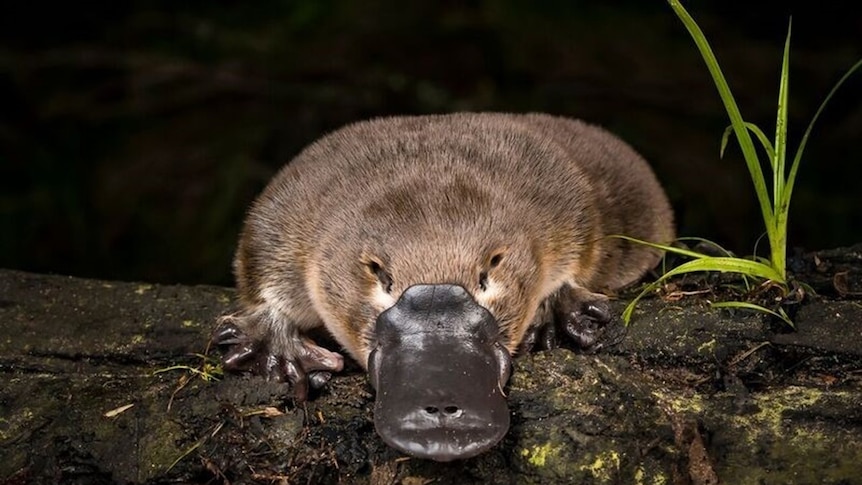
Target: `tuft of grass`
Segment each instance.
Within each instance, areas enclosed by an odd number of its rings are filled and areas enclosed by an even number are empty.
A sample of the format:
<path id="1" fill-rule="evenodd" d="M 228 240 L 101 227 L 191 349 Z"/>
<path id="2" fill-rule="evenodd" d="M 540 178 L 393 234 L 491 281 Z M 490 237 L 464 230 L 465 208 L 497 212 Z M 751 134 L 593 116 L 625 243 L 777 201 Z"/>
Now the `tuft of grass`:
<path id="1" fill-rule="evenodd" d="M 201 358 L 202 362 L 200 366 L 196 367 L 185 365 L 175 365 L 154 370 L 152 375 L 157 375 L 162 373 L 179 370 L 185 371 L 192 375 L 196 375 L 206 382 L 212 382 L 220 380 L 223 375 L 223 370 L 220 362 L 204 354 L 195 353 L 194 355 Z"/>
<path id="2" fill-rule="evenodd" d="M 770 265 L 754 260 L 729 256 L 712 256 L 672 246 L 648 242 L 616 234 L 615 237 L 646 245 L 660 249 L 668 253 L 673 253 L 693 258 L 689 261 L 666 272 L 654 282 L 646 286 L 625 308 L 622 315 L 623 320 L 627 325 L 632 317 L 635 307 L 642 297 L 656 290 L 669 278 L 687 273 L 709 271 L 730 272 L 739 274 L 746 278 L 754 278 L 768 280 L 786 288 L 787 283 Z M 716 308 L 732 308 L 756 310 L 776 316 L 792 326 L 792 322 L 785 312 L 781 309 L 774 311 L 760 305 L 748 302 L 738 302 L 717 302 L 710 305 Z"/>
<path id="3" fill-rule="evenodd" d="M 201 359 L 201 363 L 198 367 L 194 367 L 187 365 L 175 365 L 158 369 L 152 372 L 154 376 L 163 373 L 180 370 L 185 372 L 179 378 L 176 387 L 172 393 L 168 402 L 166 410 L 170 411 L 174 400 L 177 394 L 185 387 L 189 384 L 194 376 L 198 376 L 205 382 L 209 383 L 218 381 L 223 377 L 224 371 L 220 361 L 209 356 L 209 343 L 204 354 L 196 353 L 194 355 Z"/>
<path id="4" fill-rule="evenodd" d="M 624 310 L 623 319 L 628 325 L 636 303 L 646 294 L 654 290 L 668 278 L 685 273 L 707 271 L 731 272 L 750 277 L 772 281 L 787 292 L 788 288 L 786 265 L 787 229 L 790 200 L 802 155 L 813 127 L 827 103 L 846 79 L 862 65 L 862 59 L 856 62 L 838 81 L 824 99 L 809 123 L 797 148 L 788 172 L 786 168 L 787 152 L 787 113 L 789 86 L 789 55 L 792 23 L 789 23 L 784 46 L 779 85 L 777 113 L 774 142 L 770 140 L 758 126 L 744 120 L 716 58 L 703 32 L 678 0 L 667 1 L 687 29 L 706 64 L 723 103 L 731 123 L 722 136 L 720 153 L 722 157 L 732 132 L 740 147 L 758 199 L 769 245 L 769 258 L 716 257 L 668 246 L 637 241 L 666 251 L 687 256 L 694 259 L 667 272 L 655 282 L 647 286 Z M 714 307 L 728 307 L 759 310 L 776 316 L 792 326 L 792 322 L 783 310 L 776 311 L 748 302 L 724 302 L 713 304 Z M 766 155 L 765 164 L 761 161 L 752 138 L 753 133 Z M 767 185 L 762 166 L 770 167 L 772 177 L 771 192 Z"/>

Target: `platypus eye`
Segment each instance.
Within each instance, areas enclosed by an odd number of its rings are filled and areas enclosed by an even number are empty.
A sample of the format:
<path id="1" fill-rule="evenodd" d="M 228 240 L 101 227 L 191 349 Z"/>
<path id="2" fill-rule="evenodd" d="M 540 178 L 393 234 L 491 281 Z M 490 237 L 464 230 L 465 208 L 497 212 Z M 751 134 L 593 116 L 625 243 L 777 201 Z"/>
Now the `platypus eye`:
<path id="1" fill-rule="evenodd" d="M 392 278 L 390 274 L 383 268 L 381 264 L 376 261 L 371 261 L 367 263 L 367 266 L 372 273 L 377 277 L 382 287 L 387 293 L 391 293 L 392 283 Z"/>
<path id="2" fill-rule="evenodd" d="M 489 262 L 489 267 L 493 268 L 497 267 L 503 259 L 503 255 L 499 253 L 492 256 Z"/>

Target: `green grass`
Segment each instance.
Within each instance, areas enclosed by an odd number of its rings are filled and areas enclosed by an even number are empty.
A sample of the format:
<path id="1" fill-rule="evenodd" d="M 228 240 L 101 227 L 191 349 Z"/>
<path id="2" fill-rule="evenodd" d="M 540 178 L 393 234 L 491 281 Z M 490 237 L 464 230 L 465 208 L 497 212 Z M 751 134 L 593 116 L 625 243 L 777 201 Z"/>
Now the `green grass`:
<path id="1" fill-rule="evenodd" d="M 790 23 L 784 47 L 779 83 L 775 135 L 772 142 L 757 125 L 745 121 L 706 37 L 678 0 L 668 0 L 669 4 L 691 35 L 711 75 L 730 120 L 730 125 L 724 133 L 721 144 L 722 156 L 732 133 L 739 144 L 753 184 L 762 216 L 769 245 L 769 256 L 764 258 L 717 257 L 663 245 L 649 244 L 666 251 L 684 255 L 694 259 L 669 271 L 652 284 L 647 286 L 624 310 L 623 319 L 628 324 L 635 306 L 641 297 L 657 288 L 668 278 L 685 273 L 707 271 L 731 272 L 754 278 L 769 280 L 788 291 L 788 277 L 786 268 L 787 228 L 791 196 L 804 149 L 814 125 L 827 103 L 846 79 L 862 65 L 862 60 L 856 62 L 835 85 L 822 102 L 808 125 L 794 155 L 788 172 L 786 167 L 787 155 L 787 131 L 789 79 L 789 59 L 791 28 Z M 721 302 L 712 306 L 754 309 L 775 315 L 792 325 L 791 321 L 781 308 L 776 311 L 748 302 Z M 772 178 L 771 191 L 768 187 L 763 169 L 764 164 L 770 169 Z M 765 160 L 761 160 L 752 137 L 753 133 L 765 153 Z"/>
<path id="2" fill-rule="evenodd" d="M 194 367 L 186 365 L 175 365 L 154 370 L 153 375 L 179 370 L 184 371 L 192 375 L 198 376 L 206 382 L 211 382 L 220 380 L 223 376 L 223 369 L 219 360 L 203 354 L 195 353 L 194 355 L 200 358 L 202 362 L 199 367 Z"/>

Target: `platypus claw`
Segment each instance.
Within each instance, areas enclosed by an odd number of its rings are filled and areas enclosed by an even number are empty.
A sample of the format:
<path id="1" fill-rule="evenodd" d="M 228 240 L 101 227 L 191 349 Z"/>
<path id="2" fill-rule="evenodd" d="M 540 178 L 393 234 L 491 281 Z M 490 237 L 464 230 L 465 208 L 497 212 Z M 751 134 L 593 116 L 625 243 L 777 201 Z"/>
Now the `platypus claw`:
<path id="1" fill-rule="evenodd" d="M 332 373 L 340 371 L 343 367 L 343 358 L 340 354 L 323 349 L 310 340 L 296 336 L 290 343 L 291 349 L 283 352 L 274 352 L 267 343 L 270 339 L 254 339 L 241 330 L 235 322 L 236 316 L 231 315 L 221 318 L 221 324 L 214 335 L 213 340 L 224 351 L 222 360 L 225 371 L 237 373 L 247 372 L 261 376 L 271 381 L 289 383 L 292 389 L 294 398 L 297 402 L 307 401 L 309 389 L 320 389 L 330 380 Z"/>
<path id="2" fill-rule="evenodd" d="M 537 315 L 537 319 L 525 337 L 520 350 L 527 351 L 534 349 L 550 349 L 558 347 L 564 339 L 577 350 L 592 352 L 618 344 L 625 335 L 625 329 L 611 311 L 606 296 L 583 289 L 565 286 L 543 303 L 541 310 Z"/>
<path id="3" fill-rule="evenodd" d="M 615 344 L 619 342 L 625 334 L 625 327 L 615 320 L 604 295 L 584 293 L 593 299 L 582 300 L 583 295 L 571 299 L 563 298 L 557 309 L 557 322 L 565 334 L 577 348 L 589 352 L 594 352 Z"/>

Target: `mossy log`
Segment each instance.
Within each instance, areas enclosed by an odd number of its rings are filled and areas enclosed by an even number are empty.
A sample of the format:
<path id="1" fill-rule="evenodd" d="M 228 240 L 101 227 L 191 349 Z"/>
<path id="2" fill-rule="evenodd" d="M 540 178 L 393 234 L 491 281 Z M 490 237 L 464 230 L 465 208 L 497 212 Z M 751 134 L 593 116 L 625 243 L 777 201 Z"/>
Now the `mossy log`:
<path id="1" fill-rule="evenodd" d="M 408 458 L 385 446 L 375 433 L 372 422 L 373 390 L 358 369 L 333 378 L 328 388 L 304 405 L 293 404 L 284 386 L 249 377 L 206 378 L 197 372 L 211 369 L 204 357 L 217 316 L 232 308 L 233 291 L 223 288 L 119 283 L 0 270 L 0 311 L 4 332 L 0 344 L 0 483 L 330 483 L 421 484 L 429 483 L 812 484 L 862 484 L 858 467 L 862 460 L 862 306 L 858 301 L 821 298 L 803 306 L 797 316 L 797 332 L 783 333 L 761 315 L 713 310 L 701 301 L 672 303 L 656 299 L 642 302 L 624 343 L 597 355 L 579 355 L 563 348 L 519 357 L 508 391 L 513 427 L 500 446 L 472 460 L 443 464 Z"/>

